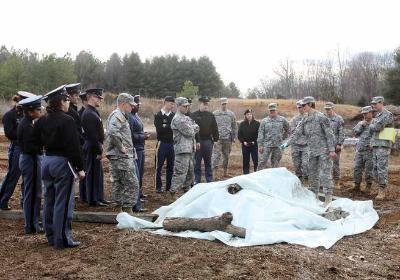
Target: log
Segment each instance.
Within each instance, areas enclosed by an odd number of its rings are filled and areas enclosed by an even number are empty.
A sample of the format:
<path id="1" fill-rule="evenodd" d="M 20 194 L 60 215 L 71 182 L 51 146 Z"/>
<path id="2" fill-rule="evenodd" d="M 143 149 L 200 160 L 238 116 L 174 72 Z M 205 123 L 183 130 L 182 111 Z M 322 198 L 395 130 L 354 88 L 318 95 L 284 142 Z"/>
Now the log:
<path id="1" fill-rule="evenodd" d="M 167 218 L 163 221 L 163 225 L 164 229 L 173 232 L 179 232 L 189 230 L 204 232 L 211 232 L 215 230 L 223 231 L 231 234 L 238 237 L 245 238 L 246 232 L 245 228 L 238 227 L 231 224 L 233 217 L 230 212 L 226 212 L 219 216 L 212 217 L 208 218 L 197 218 L 199 219 L 191 218 L 173 217 Z"/>

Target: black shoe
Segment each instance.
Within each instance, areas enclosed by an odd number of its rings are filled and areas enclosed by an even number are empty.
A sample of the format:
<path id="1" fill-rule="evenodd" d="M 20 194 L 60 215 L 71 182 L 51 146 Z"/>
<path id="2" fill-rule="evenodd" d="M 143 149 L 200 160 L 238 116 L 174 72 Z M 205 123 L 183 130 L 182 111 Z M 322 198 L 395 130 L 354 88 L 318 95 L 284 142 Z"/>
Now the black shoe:
<path id="1" fill-rule="evenodd" d="M 156 190 L 156 193 L 164 193 L 164 191 L 162 190 Z"/>
<path id="2" fill-rule="evenodd" d="M 77 247 L 81 245 L 81 242 L 77 241 L 72 241 L 65 246 L 67 248 L 73 248 Z"/>
<path id="3" fill-rule="evenodd" d="M 32 229 L 27 229 L 29 230 L 25 229 L 25 235 L 29 235 L 37 233 L 36 232 L 36 230 Z"/>
<path id="4" fill-rule="evenodd" d="M 7 206 L 1 207 L 0 209 L 4 211 L 7 211 L 11 210 L 11 206 L 10 208 L 7 204 Z"/>
<path id="5" fill-rule="evenodd" d="M 142 199 L 139 200 L 143 203 L 147 201 L 148 200 Z"/>
<path id="6" fill-rule="evenodd" d="M 94 207 L 106 207 L 109 205 L 102 203 L 104 202 L 97 201 L 99 202 L 93 202 L 89 203 L 89 206 Z"/>
<path id="7" fill-rule="evenodd" d="M 100 202 L 107 205 L 111 203 L 112 202 L 102 199 L 104 200 L 100 200 Z"/>
<path id="8" fill-rule="evenodd" d="M 147 198 L 148 196 L 149 195 L 141 194 L 140 198 Z"/>
<path id="9" fill-rule="evenodd" d="M 44 232 L 44 228 L 40 226 L 36 231 L 37 234 L 43 234 Z"/>
<path id="10" fill-rule="evenodd" d="M 138 210 L 133 210 L 133 212 L 138 213 L 146 212 L 149 210 L 145 208 L 142 208 Z"/>

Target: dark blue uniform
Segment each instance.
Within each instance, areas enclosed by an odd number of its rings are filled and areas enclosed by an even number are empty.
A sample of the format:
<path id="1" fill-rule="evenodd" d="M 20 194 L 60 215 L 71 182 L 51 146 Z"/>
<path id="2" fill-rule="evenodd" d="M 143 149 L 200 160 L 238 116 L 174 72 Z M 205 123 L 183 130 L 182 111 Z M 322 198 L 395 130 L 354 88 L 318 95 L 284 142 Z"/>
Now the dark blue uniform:
<path id="1" fill-rule="evenodd" d="M 40 146 L 43 146 L 46 152 L 42 162 L 42 179 L 44 186 L 44 197 L 43 222 L 47 239 L 49 244 L 57 248 L 74 247 L 76 244 L 72 237 L 72 223 L 74 203 L 73 187 L 74 179 L 74 172 L 83 170 L 83 158 L 76 126 L 74 122 L 73 118 L 61 111 L 49 112 L 49 113 L 37 121 L 34 126 L 34 134 L 36 139 L 39 139 Z"/>
<path id="2" fill-rule="evenodd" d="M 22 118 L 22 112 L 15 107 L 5 113 L 2 120 L 4 128 L 5 136 L 9 139 L 11 143 L 8 149 L 8 170 L 0 188 L 0 209 L 7 210 L 9 209 L 8 203 L 14 191 L 20 177 L 21 173 L 19 166 L 20 148 L 17 141 L 17 128 L 21 118 Z M 21 188 L 21 206 L 22 208 L 23 196 L 23 182 Z"/>
<path id="3" fill-rule="evenodd" d="M 155 187 L 157 192 L 162 192 L 162 181 L 161 176 L 162 170 L 165 160 L 167 161 L 166 170 L 166 191 L 169 191 L 171 187 L 171 182 L 173 174 L 175 156 L 173 142 L 173 133 L 171 127 L 171 122 L 174 116 L 174 112 L 170 112 L 168 115 L 160 111 L 154 116 L 154 124 L 156 129 L 158 142 L 156 147 L 155 162 L 156 171 L 155 178 Z"/>
<path id="4" fill-rule="evenodd" d="M 136 151 L 137 157 L 136 161 L 138 178 L 139 182 L 139 194 L 138 199 L 136 203 L 133 208 L 133 211 L 139 211 L 141 208 L 141 203 L 140 198 L 142 195 L 142 186 L 144 170 L 145 156 L 145 152 L 144 148 L 145 144 L 144 128 L 143 124 L 137 113 L 129 113 L 129 122 L 130 126 L 133 145 Z"/>
<path id="5" fill-rule="evenodd" d="M 19 163 L 20 168 L 24 182 L 24 191 L 23 210 L 25 222 L 25 233 L 28 234 L 37 232 L 38 233 L 42 231 L 39 220 L 40 220 L 41 199 L 42 193 L 41 168 L 41 150 L 35 138 L 33 130 L 33 119 L 26 114 L 19 124 L 17 132 L 19 145 L 21 149 L 21 153 Z M 25 99 L 27 106 L 31 106 L 33 108 L 41 108 L 41 96 L 37 96 L 37 97 Z"/>
<path id="6" fill-rule="evenodd" d="M 196 136 L 196 143 L 200 143 L 200 149 L 196 150 L 195 157 L 194 171 L 195 175 L 195 184 L 200 183 L 201 181 L 201 161 L 204 160 L 205 172 L 205 177 L 207 182 L 213 182 L 211 160 L 214 142 L 217 142 L 219 139 L 219 134 L 217 125 L 215 117 L 210 111 L 197 111 L 191 114 L 191 118 L 199 125 L 200 129 L 199 133 Z"/>
<path id="7" fill-rule="evenodd" d="M 83 151 L 85 160 L 86 179 L 85 183 L 86 185 L 86 193 L 87 201 L 91 206 L 95 206 L 104 201 L 104 191 L 103 168 L 101 160 L 96 157 L 103 155 L 104 130 L 102 122 L 99 112 L 92 106 L 88 105 L 82 114 L 82 124 L 85 140 L 83 147 Z"/>

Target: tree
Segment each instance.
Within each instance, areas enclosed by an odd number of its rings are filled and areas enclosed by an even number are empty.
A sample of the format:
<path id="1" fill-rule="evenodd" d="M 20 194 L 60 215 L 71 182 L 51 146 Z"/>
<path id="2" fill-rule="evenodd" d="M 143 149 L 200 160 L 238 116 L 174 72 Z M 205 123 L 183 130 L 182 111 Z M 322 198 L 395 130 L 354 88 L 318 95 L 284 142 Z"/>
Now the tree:
<path id="1" fill-rule="evenodd" d="M 198 86 L 194 86 L 192 82 L 188 80 L 186 81 L 185 81 L 181 91 L 176 93 L 176 96 L 179 97 L 184 97 L 193 99 L 198 95 L 199 91 L 199 90 Z"/>
<path id="2" fill-rule="evenodd" d="M 85 51 L 81 51 L 77 56 L 75 60 L 75 72 L 77 76 L 78 80 L 81 84 L 82 88 L 95 87 L 105 87 L 104 76 L 104 64 L 91 53 Z"/>
<path id="3" fill-rule="evenodd" d="M 104 73 L 105 81 L 105 85 L 107 89 L 114 93 L 118 93 L 124 89 L 125 88 L 125 84 L 123 78 L 123 71 L 124 71 L 122 63 L 120 56 L 116 53 L 113 53 L 108 60 L 105 65 L 105 75 Z"/>
<path id="4" fill-rule="evenodd" d="M 386 86 L 384 90 L 384 95 L 387 99 L 388 101 L 393 103 L 397 105 L 400 105 L 400 46 L 395 52 L 394 59 L 395 63 L 393 67 L 386 71 Z"/>

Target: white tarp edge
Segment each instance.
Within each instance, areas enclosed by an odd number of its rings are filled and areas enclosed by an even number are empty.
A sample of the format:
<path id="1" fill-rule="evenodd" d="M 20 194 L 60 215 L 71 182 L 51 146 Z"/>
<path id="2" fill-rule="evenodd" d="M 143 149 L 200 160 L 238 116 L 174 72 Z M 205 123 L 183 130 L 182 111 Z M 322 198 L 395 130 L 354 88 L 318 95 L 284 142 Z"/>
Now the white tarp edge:
<path id="1" fill-rule="evenodd" d="M 228 233 L 217 231 L 203 233 L 191 231 L 176 233 L 169 232 L 162 229 L 153 232 L 157 234 L 213 240 L 217 239 L 228 245 L 236 247 L 269 244 L 284 242 L 302 245 L 313 248 L 321 246 L 329 248 L 344 236 L 361 233 L 371 229 L 378 220 L 378 214 L 373 208 L 373 201 L 355 201 L 345 198 L 336 199 L 328 207 L 340 207 L 350 215 L 345 218 L 335 221 L 328 220 L 319 215 L 325 211 L 320 201 L 316 200 L 312 192 L 302 187 L 298 178 L 285 168 L 268 169 L 218 182 L 198 184 L 172 204 L 157 209 L 154 213 L 159 215 L 158 219 L 153 223 L 136 218 L 124 213 L 117 214 L 118 229 L 129 228 L 136 229 L 162 226 L 163 220 L 167 217 L 205 218 L 220 215 L 225 212 L 231 212 L 233 216 L 232 225 L 246 228 L 246 238 L 234 238 Z M 227 192 L 227 184 L 237 183 L 244 189 L 233 195 Z"/>

